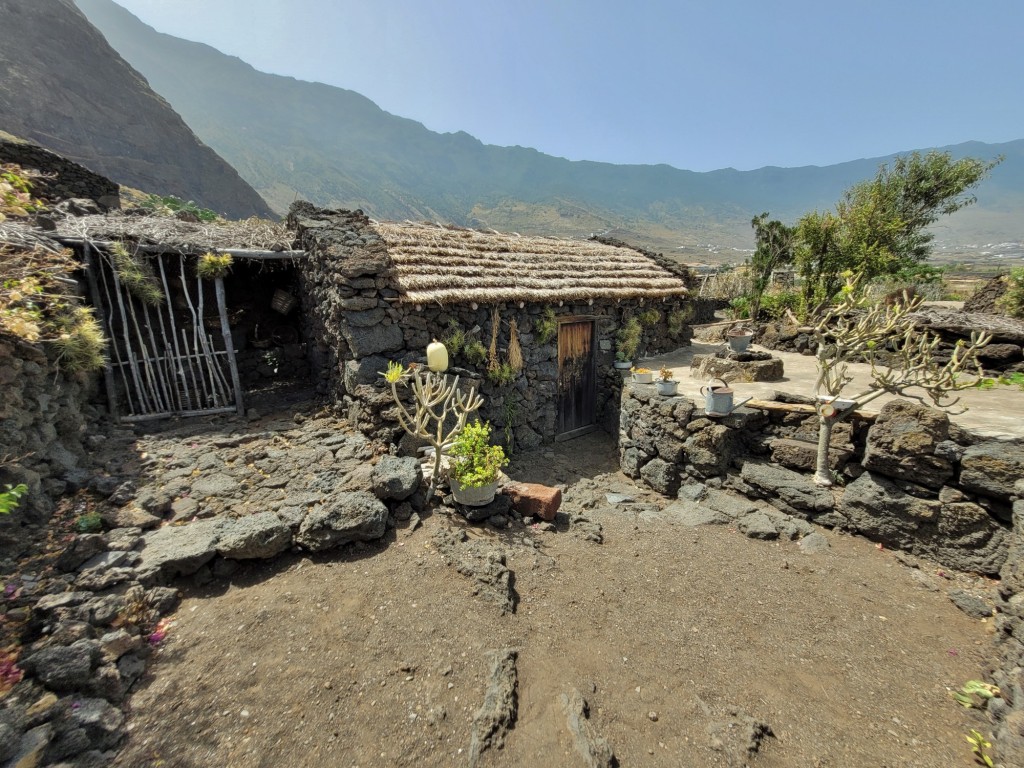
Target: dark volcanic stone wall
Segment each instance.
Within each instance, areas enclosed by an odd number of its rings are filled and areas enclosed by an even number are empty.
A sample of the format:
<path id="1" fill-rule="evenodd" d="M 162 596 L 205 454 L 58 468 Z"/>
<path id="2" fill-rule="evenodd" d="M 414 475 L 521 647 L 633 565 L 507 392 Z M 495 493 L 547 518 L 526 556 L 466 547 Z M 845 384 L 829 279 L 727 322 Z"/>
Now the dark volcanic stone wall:
<path id="1" fill-rule="evenodd" d="M 288 222 L 297 229 L 301 245 L 310 254 L 303 271 L 303 305 L 311 308 L 305 337 L 311 340 L 310 358 L 320 375 L 320 389 L 346 405 L 351 422 L 365 433 L 395 443 L 403 436 L 395 418 L 392 393 L 379 375 L 390 361 L 422 362 L 431 339 L 445 339 L 454 325 L 489 348 L 494 305 L 468 303 L 442 306 L 401 304 L 389 272 L 390 264 L 385 245 L 363 213 L 322 211 L 307 203 L 293 205 Z M 474 384 L 486 399 L 479 417 L 491 421 L 496 439 L 525 450 L 554 439 L 557 421 L 557 345 L 554 339 L 541 345 L 536 333 L 537 322 L 549 305 L 557 317 L 595 319 L 597 328 L 598 422 L 611 432 L 617 427 L 621 375 L 613 370 L 614 336 L 625 314 L 636 314 L 652 305 L 641 306 L 639 301 L 599 301 L 560 305 L 505 303 L 497 305 L 502 323 L 497 344 L 503 361 L 509 344 L 509 322 L 516 320 L 525 366 L 516 380 L 501 387 L 486 378 L 486 366 L 472 363 L 460 355 L 449 361 L 466 386 Z M 669 337 L 667 315 L 681 304 L 658 301 L 653 304 L 660 314 L 658 322 L 645 330 L 640 353 L 655 354 L 681 345 L 688 337 L 688 327 L 675 339 Z"/>
<path id="2" fill-rule="evenodd" d="M 92 200 L 105 209 L 120 208 L 119 185 L 108 179 L 54 153 L 31 143 L 10 141 L 0 137 L 0 163 L 14 163 L 23 167 L 40 171 L 44 176 L 32 180 L 32 196 L 52 202 L 73 198 L 84 198 Z"/>
<path id="3" fill-rule="evenodd" d="M 65 376 L 41 350 L 7 336 L 0 336 L 0 455 L 0 485 L 25 483 L 29 489 L 20 506 L 11 515 L 0 515 L 0 559 L 17 556 L 25 550 L 34 532 L 46 523 L 53 509 L 52 500 L 89 475 L 79 470 L 85 454 L 83 447 L 87 425 L 99 416 L 89 401 L 95 390 L 94 380 Z"/>

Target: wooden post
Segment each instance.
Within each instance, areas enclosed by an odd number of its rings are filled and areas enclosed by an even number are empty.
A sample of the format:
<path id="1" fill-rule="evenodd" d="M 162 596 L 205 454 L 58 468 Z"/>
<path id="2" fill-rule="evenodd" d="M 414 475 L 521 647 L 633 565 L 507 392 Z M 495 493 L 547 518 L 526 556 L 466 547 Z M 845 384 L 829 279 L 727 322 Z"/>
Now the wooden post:
<path id="1" fill-rule="evenodd" d="M 245 411 L 239 375 L 233 347 L 233 342 L 226 307 L 225 291 L 222 277 L 218 276 L 214 279 L 216 298 L 220 319 L 221 327 L 227 354 L 228 363 L 235 395 L 236 408 L 239 415 L 244 415 Z"/>
<path id="2" fill-rule="evenodd" d="M 109 325 L 106 321 L 103 311 L 103 306 L 95 271 L 98 267 L 96 261 L 92 258 L 88 241 L 84 241 L 83 246 L 83 255 L 86 268 L 86 274 L 90 295 L 97 315 L 106 336 L 108 345 L 113 346 L 114 342 Z M 103 371 L 104 384 L 108 402 L 108 411 L 114 419 L 118 418 L 116 394 L 111 360 L 109 354 L 106 359 Z"/>

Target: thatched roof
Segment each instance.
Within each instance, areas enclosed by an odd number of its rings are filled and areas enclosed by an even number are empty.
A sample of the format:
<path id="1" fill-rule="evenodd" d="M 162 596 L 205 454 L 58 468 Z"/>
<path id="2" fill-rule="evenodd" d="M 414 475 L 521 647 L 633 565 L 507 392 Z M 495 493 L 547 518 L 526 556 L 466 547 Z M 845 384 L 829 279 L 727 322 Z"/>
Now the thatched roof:
<path id="1" fill-rule="evenodd" d="M 244 249 L 259 251 L 287 251 L 294 247 L 295 233 L 287 228 L 284 223 L 252 218 L 238 221 L 192 222 L 170 217 L 130 213 L 111 213 L 104 215 L 53 217 L 57 229 L 43 234 L 62 239 L 86 239 L 96 242 L 128 240 L 141 244 L 165 247 L 169 250 L 200 253 L 207 250 Z M 11 229 L 30 230 L 29 225 L 3 221 Z"/>
<path id="2" fill-rule="evenodd" d="M 576 301 L 597 298 L 655 298 L 687 295 L 684 280 L 650 256 L 633 249 L 598 242 L 492 233 L 437 225 L 405 223 L 374 223 L 373 227 L 385 242 L 392 265 L 392 272 L 403 303 L 431 303 L 527 301 L 531 302 Z"/>
<path id="3" fill-rule="evenodd" d="M 0 251 L 9 252 L 19 252 L 42 251 L 53 253 L 59 253 L 63 250 L 61 246 L 43 233 L 18 220 L 7 219 L 0 222 Z"/>

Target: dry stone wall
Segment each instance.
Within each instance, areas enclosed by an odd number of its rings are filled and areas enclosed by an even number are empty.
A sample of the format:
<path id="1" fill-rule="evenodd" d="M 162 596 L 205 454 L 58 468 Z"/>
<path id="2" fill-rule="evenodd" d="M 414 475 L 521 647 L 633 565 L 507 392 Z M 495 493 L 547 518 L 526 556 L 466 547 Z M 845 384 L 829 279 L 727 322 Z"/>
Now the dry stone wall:
<path id="1" fill-rule="evenodd" d="M 33 196 L 51 201 L 84 198 L 95 202 L 105 209 L 120 208 L 119 185 L 107 178 L 93 172 L 78 164 L 34 144 L 11 141 L 0 137 L 0 163 L 14 163 L 26 168 L 34 169 L 44 173 L 43 177 L 33 179 Z"/>
<path id="2" fill-rule="evenodd" d="M 763 498 L 783 512 L 814 522 L 856 532 L 889 546 L 932 558 L 952 568 L 996 576 L 1004 564 L 1012 538 L 1012 503 L 1019 492 L 1014 483 L 1024 472 L 1024 446 L 1019 442 L 983 439 L 952 426 L 945 413 L 901 400 L 885 405 L 874 423 L 839 424 L 833 435 L 831 459 L 842 484 L 829 491 L 815 486 L 811 477 L 816 454 L 817 416 L 802 413 L 766 412 L 741 408 L 724 418 L 708 418 L 701 406 L 682 396 L 668 398 L 657 395 L 653 386 L 627 383 L 623 393 L 619 439 L 622 471 L 663 494 L 673 496 L 690 484 L 702 483 L 731 488 L 753 498 Z"/>
<path id="3" fill-rule="evenodd" d="M 919 328 L 937 334 L 941 340 L 935 353 L 937 361 L 946 362 L 959 342 L 969 342 L 973 331 L 984 331 L 992 336 L 992 340 L 978 355 L 979 362 L 988 375 L 993 376 L 1024 371 L 1024 320 L 978 312 L 962 312 L 933 308 L 923 308 L 913 315 Z M 795 326 L 782 320 L 760 325 L 755 332 L 755 341 L 766 348 L 812 355 L 815 350 L 815 342 L 810 328 Z"/>
<path id="4" fill-rule="evenodd" d="M 53 500 L 66 491 L 76 490 L 89 475 L 81 469 L 86 449 L 86 428 L 100 416 L 90 399 L 95 393 L 95 382 L 89 379 L 65 376 L 42 349 L 4 335 L 0 340 L 0 462 L 0 485 L 25 483 L 29 488 L 19 507 L 10 515 L 0 515 L 0 560 L 17 557 L 25 551 L 33 537 L 47 521 L 53 509 Z"/>

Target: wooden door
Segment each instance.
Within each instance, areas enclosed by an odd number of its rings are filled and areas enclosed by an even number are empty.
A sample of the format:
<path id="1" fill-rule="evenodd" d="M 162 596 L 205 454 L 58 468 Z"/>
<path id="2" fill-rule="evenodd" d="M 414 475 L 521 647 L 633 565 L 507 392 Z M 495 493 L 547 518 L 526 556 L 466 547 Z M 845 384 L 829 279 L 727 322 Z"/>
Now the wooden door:
<path id="1" fill-rule="evenodd" d="M 574 320 L 560 323 L 558 333 L 558 407 L 556 440 L 567 440 L 596 429 L 596 414 L 597 386 L 595 356 L 595 322 L 591 320 Z"/>

